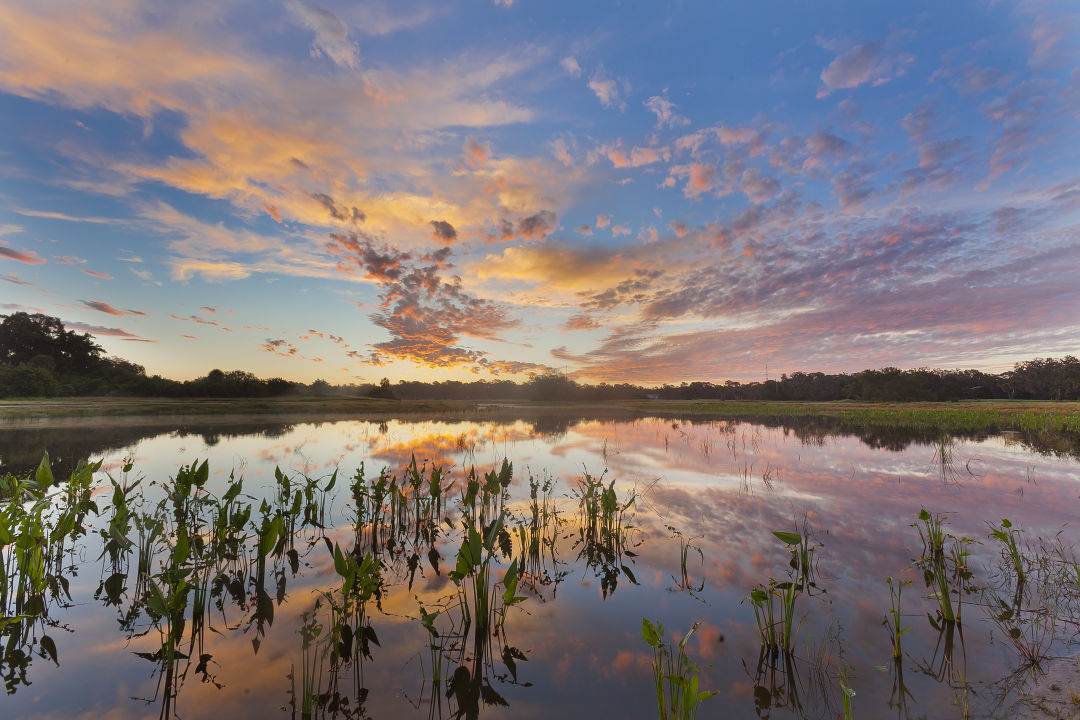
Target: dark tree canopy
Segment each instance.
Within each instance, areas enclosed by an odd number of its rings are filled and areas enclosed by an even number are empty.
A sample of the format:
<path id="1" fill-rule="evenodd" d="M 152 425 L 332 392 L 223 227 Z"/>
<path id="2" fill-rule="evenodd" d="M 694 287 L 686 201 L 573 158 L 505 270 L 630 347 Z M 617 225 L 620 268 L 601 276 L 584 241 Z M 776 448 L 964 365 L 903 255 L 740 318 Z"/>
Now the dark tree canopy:
<path id="1" fill-rule="evenodd" d="M 31 363 L 44 366 L 49 363 L 40 359 L 51 359 L 53 368 L 62 372 L 87 372 L 99 364 L 104 351 L 88 333 L 80 334 L 74 331 L 65 329 L 63 323 L 57 318 L 40 314 L 17 313 L 6 316 L 0 324 L 0 362 L 12 365 Z"/>

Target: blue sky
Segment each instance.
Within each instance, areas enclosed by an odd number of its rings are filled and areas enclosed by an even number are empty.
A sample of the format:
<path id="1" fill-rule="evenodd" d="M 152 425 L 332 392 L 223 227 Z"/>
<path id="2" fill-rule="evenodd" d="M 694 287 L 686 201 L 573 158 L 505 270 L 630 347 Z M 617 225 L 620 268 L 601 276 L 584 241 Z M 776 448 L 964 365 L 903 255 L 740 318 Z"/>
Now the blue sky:
<path id="1" fill-rule="evenodd" d="M 43 311 L 95 336 L 107 351 L 182 380 L 218 368 L 343 383 L 390 379 L 511 378 L 557 369 L 588 381 L 752 380 L 798 370 L 847 371 L 879 366 L 1009 368 L 1016 360 L 1080 351 L 1080 136 L 1080 12 L 1073 3 L 587 3 L 533 2 L 411 3 L 199 2 L 175 4 L 101 0 L 74 5 L 9 0 L 0 11 L 0 312 Z"/>

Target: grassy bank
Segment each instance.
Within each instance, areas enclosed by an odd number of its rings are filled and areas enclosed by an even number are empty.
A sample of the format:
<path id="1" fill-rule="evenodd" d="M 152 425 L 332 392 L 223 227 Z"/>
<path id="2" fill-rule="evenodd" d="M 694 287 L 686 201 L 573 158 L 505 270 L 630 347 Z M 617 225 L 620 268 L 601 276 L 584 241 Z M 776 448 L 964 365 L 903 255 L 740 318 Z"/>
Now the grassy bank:
<path id="1" fill-rule="evenodd" d="M 938 428 L 950 431 L 1007 430 L 1080 432 L 1080 403 L 1040 401 L 988 401 L 937 403 L 780 402 L 671 401 L 658 400 L 595 404 L 515 401 L 504 403 L 453 401 L 400 401 L 366 398 L 311 397 L 187 399 L 88 397 L 63 399 L 0 401 L 0 421 L 43 418 L 171 416 L 200 417 L 243 416 L 256 417 L 374 418 L 452 415 L 494 419 L 512 415 L 602 412 L 621 417 L 655 415 L 675 417 L 700 416 L 749 420 L 768 418 L 830 418 L 844 426 L 894 428 Z"/>
<path id="2" fill-rule="evenodd" d="M 306 397 L 181 399 L 153 398 L 81 397 L 77 398 L 10 400 L 0 401 L 0 419 L 11 420 L 30 418 L 122 416 L 143 416 L 262 415 L 308 415 L 312 414 L 369 416 L 424 413 L 460 412 L 473 409 L 475 403 L 444 401 L 399 401 L 369 398 Z"/>
<path id="3" fill-rule="evenodd" d="M 915 428 L 939 428 L 948 431 L 1008 430 L 1080 432 L 1080 403 L 1070 402 L 994 400 L 990 401 L 931 403 L 788 402 L 653 401 L 645 403 L 634 403 L 633 407 L 647 412 L 673 416 L 704 415 L 740 419 L 771 418 L 808 418 L 821 417 L 834 418 L 842 424 L 854 427 Z"/>

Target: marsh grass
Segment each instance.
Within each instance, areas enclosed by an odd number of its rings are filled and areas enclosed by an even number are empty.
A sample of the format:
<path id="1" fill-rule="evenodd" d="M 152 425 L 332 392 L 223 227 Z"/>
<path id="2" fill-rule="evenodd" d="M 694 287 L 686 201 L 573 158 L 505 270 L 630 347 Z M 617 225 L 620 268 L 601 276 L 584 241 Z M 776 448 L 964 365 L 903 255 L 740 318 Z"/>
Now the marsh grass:
<path id="1" fill-rule="evenodd" d="M 723 402 L 675 403 L 661 405 L 668 412 L 709 413 L 735 419 L 771 417 L 811 418 L 816 417 L 836 418 L 844 427 L 856 428 L 937 429 L 946 432 L 996 431 L 1012 429 L 1033 432 L 1080 432 L 1080 414 L 1053 404 L 1046 404 L 1046 408 L 1000 402 L 987 407 L 962 403 L 934 404 L 899 403 L 893 404 L 861 405 L 850 403 L 769 403 Z M 654 403 L 646 407 L 655 413 L 658 404 Z"/>

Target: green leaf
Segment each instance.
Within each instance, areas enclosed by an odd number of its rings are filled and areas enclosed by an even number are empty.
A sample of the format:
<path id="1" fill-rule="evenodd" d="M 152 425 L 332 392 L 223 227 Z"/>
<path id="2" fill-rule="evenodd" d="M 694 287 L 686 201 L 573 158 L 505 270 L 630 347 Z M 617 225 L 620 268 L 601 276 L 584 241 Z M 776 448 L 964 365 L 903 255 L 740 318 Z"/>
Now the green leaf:
<path id="1" fill-rule="evenodd" d="M 510 605 L 514 603 L 516 589 L 518 582 L 518 575 L 517 560 L 515 559 L 508 568 L 503 578 L 504 587 L 503 600 L 505 605 Z"/>
<path id="2" fill-rule="evenodd" d="M 52 485 L 54 481 L 54 477 L 50 467 L 49 454 L 45 452 L 35 473 L 35 481 L 39 488 L 44 489 Z"/>
<path id="3" fill-rule="evenodd" d="M 800 534 L 781 531 L 774 531 L 771 533 L 787 545 L 797 545 L 801 544 L 802 538 Z"/>
<path id="4" fill-rule="evenodd" d="M 184 563 L 188 559 L 190 547 L 188 536 L 186 530 L 181 528 L 178 534 L 176 545 L 173 550 L 172 557 L 173 566 L 178 566 Z"/>
<path id="5" fill-rule="evenodd" d="M 159 586 L 151 579 L 149 593 L 146 602 L 149 609 L 155 614 L 159 616 L 164 616 L 168 613 L 166 599 Z"/>
<path id="6" fill-rule="evenodd" d="M 643 617 L 642 624 L 642 632 L 644 641 L 651 646 L 655 648 L 660 646 L 663 629 L 661 624 L 659 629 L 649 620 Z"/>
<path id="7" fill-rule="evenodd" d="M 208 460 L 204 460 L 203 462 L 196 471 L 193 480 L 194 486 L 201 488 L 204 486 L 208 479 Z"/>
<path id="8" fill-rule="evenodd" d="M 334 549 L 334 563 L 336 572 L 342 577 L 346 577 L 348 574 L 348 563 L 343 552 L 341 550 L 339 546 L 335 544 Z"/>

